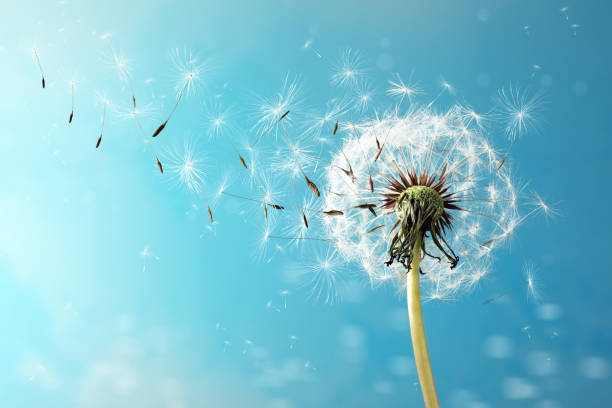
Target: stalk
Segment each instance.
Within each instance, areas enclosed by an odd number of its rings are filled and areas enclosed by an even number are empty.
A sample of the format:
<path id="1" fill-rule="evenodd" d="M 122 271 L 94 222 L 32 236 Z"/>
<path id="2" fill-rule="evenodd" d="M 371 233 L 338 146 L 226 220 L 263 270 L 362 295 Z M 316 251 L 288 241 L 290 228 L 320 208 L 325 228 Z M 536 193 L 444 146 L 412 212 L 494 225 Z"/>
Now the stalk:
<path id="1" fill-rule="evenodd" d="M 420 286 L 419 282 L 420 276 L 421 248 L 423 236 L 419 234 L 414 245 L 412 254 L 411 269 L 407 279 L 407 298 L 410 327 L 413 348 L 417 371 L 426 408 L 439 408 L 440 406 L 434 382 L 429 356 L 424 329 L 421 305 Z"/>

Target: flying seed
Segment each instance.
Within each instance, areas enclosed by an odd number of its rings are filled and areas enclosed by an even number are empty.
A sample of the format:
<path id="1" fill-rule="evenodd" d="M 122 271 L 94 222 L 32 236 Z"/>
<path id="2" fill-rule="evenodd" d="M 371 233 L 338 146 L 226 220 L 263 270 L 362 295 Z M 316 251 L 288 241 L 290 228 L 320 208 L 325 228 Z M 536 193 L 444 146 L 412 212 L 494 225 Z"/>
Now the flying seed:
<path id="1" fill-rule="evenodd" d="M 214 223 L 213 216 L 211 211 L 210 206 L 207 206 L 208 213 L 210 222 L 213 223 Z"/>
<path id="2" fill-rule="evenodd" d="M 334 136 L 337 132 L 339 123 L 338 120 L 337 120 L 334 127 L 333 134 Z"/>
<path id="3" fill-rule="evenodd" d="M 341 211 L 337 210 L 330 210 L 328 211 L 323 211 L 323 214 L 330 216 L 340 216 L 345 214 Z"/>
<path id="4" fill-rule="evenodd" d="M 277 210 L 283 210 L 286 208 L 282 206 L 277 204 L 267 204 L 271 207 Z"/>
<path id="5" fill-rule="evenodd" d="M 279 119 L 279 121 L 282 121 L 290 112 L 290 110 L 287 110 Z"/>
<path id="6" fill-rule="evenodd" d="M 268 218 L 268 206 L 264 204 L 264 218 L 265 216 L 267 221 Z"/>
<path id="7" fill-rule="evenodd" d="M 380 225 L 373 228 L 368 231 L 367 230 L 367 234 L 369 234 L 377 231 L 381 229 L 386 225 L 384 224 L 382 225 Z"/>
<path id="8" fill-rule="evenodd" d="M 161 174 L 163 174 L 163 168 L 162 164 L 156 156 L 157 165 L 159 169 Z"/>
<path id="9" fill-rule="evenodd" d="M 306 217 L 304 211 L 303 214 L 303 221 L 306 228 L 309 228 L 309 225 Z"/>
<path id="10" fill-rule="evenodd" d="M 72 123 L 73 117 L 74 112 L 72 111 L 69 116 L 69 120 L 68 122 L 70 125 L 71 121 Z"/>
<path id="11" fill-rule="evenodd" d="M 372 177 L 370 174 L 369 179 L 369 188 L 371 192 L 374 192 L 374 186 Z"/>
<path id="12" fill-rule="evenodd" d="M 305 179 L 310 190 L 318 197 L 320 197 L 320 193 L 318 187 L 305 175 L 304 174 Z"/>
<path id="13" fill-rule="evenodd" d="M 248 169 L 248 167 L 243 157 L 239 154 L 239 158 L 241 162 L 245 169 Z"/>
<path id="14" fill-rule="evenodd" d="M 37 49 L 35 48 L 33 48 L 33 50 L 36 60 L 38 66 L 41 74 L 42 89 L 43 88 L 44 90 L 45 86 L 45 78 L 38 54 Z"/>
<path id="15" fill-rule="evenodd" d="M 98 139 L 96 145 L 96 149 L 98 148 L 102 140 L 102 134 L 101 134 Z"/>
<path id="16" fill-rule="evenodd" d="M 497 169 L 498 170 L 502 167 L 505 162 L 506 158 L 507 157 L 504 157 L 498 166 Z"/>

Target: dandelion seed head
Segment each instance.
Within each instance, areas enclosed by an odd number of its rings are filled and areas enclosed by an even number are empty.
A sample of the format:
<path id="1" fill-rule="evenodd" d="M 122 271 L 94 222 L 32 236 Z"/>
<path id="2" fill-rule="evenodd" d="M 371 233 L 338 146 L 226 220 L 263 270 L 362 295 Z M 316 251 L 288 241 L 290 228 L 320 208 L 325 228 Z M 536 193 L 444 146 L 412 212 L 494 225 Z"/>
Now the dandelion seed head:
<path id="1" fill-rule="evenodd" d="M 334 246 L 338 254 L 347 261 L 361 265 L 373 282 L 389 280 L 403 275 L 406 270 L 396 265 L 384 266 L 389 257 L 389 243 L 391 230 L 398 219 L 397 211 L 386 211 L 380 208 L 381 194 L 388 193 L 389 178 L 397 177 L 399 168 L 406 174 L 413 171 L 417 174 L 439 175 L 445 166 L 445 183 L 454 200 L 448 210 L 452 225 L 447 225 L 442 236 L 448 243 L 443 249 L 453 248 L 459 260 L 455 265 L 447 261 L 447 255 L 432 242 L 429 234 L 425 239 L 425 247 L 428 254 L 422 264 L 426 289 L 433 299 L 444 299 L 452 297 L 462 290 L 474 287 L 490 270 L 490 254 L 519 224 L 519 203 L 516 199 L 517 192 L 508 169 L 497 171 L 496 159 L 489 135 L 478 123 L 478 115 L 457 104 L 444 113 L 435 113 L 427 107 L 415 108 L 404 114 L 391 113 L 381 118 L 359 124 L 360 133 L 346 139 L 326 170 L 326 181 L 330 190 L 337 194 L 325 193 L 324 208 L 353 208 L 357 203 L 374 202 L 378 205 L 376 218 L 364 210 L 353 210 L 342 217 L 324 219 L 323 227 L 327 237 L 334 240 Z M 351 163 L 355 178 L 353 182 L 337 168 L 345 166 L 347 161 Z M 384 140 L 386 146 L 377 161 L 372 161 L 379 151 L 376 138 Z M 367 187 L 370 173 L 377 188 L 373 192 Z M 379 225 L 386 225 L 372 234 L 367 232 Z"/>

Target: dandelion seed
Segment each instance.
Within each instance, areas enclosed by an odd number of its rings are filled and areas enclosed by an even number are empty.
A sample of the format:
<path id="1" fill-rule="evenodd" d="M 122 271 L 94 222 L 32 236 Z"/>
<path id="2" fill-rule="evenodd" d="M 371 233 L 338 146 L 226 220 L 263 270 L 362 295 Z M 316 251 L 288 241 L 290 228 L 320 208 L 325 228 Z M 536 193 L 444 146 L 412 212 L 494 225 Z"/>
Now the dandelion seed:
<path id="1" fill-rule="evenodd" d="M 290 291 L 286 290 L 281 290 L 280 294 L 282 298 L 283 305 L 283 309 L 287 310 L 287 295 L 288 297 L 291 293 Z"/>
<path id="2" fill-rule="evenodd" d="M 101 121 L 101 127 L 99 137 L 97 140 L 96 145 L 96 150 L 100 146 L 102 139 L 104 128 L 105 121 L 108 102 L 106 98 L 102 98 L 103 104 L 103 113 Z"/>
<path id="3" fill-rule="evenodd" d="M 578 24 L 573 24 L 569 27 L 572 29 L 573 36 L 576 36 L 577 34 L 577 32 L 580 27 L 580 25 Z"/>
<path id="4" fill-rule="evenodd" d="M 175 49 L 171 56 L 178 73 L 178 80 L 175 88 L 178 92 L 176 101 L 167 118 L 155 131 L 151 137 L 157 137 L 164 129 L 176 110 L 184 95 L 192 92 L 195 87 L 194 84 L 201 80 L 201 75 L 207 71 L 207 64 L 199 62 L 197 57 L 190 51 L 185 50 L 181 53 L 178 49 Z"/>
<path id="5" fill-rule="evenodd" d="M 525 276 L 527 293 L 527 297 L 537 301 L 540 299 L 537 283 L 535 278 L 536 270 L 536 266 L 532 263 L 528 262 L 523 266 Z"/>
<path id="6" fill-rule="evenodd" d="M 257 109 L 257 114 L 258 118 L 254 128 L 257 134 L 257 138 L 251 146 L 256 146 L 266 134 L 273 132 L 275 139 L 280 132 L 281 124 L 291 123 L 291 117 L 288 115 L 291 109 L 298 109 L 301 103 L 299 96 L 301 90 L 298 77 L 293 77 L 287 74 L 284 79 L 281 90 L 273 98 L 267 99 L 262 99 Z"/>
<path id="7" fill-rule="evenodd" d="M 568 13 L 569 7 L 565 6 L 560 9 L 561 14 L 564 16 L 566 21 L 569 20 L 569 16 Z"/>
<path id="8" fill-rule="evenodd" d="M 521 91 L 516 87 L 510 86 L 499 91 L 497 100 L 498 104 L 498 114 L 502 120 L 506 121 L 505 131 L 508 137 L 512 142 L 524 133 L 536 127 L 537 123 L 537 117 L 544 101 L 542 95 L 538 93 L 530 95 L 525 91 Z"/>
<path id="9" fill-rule="evenodd" d="M 207 205 L 207 209 L 209 218 L 211 224 L 215 224 L 214 223 L 212 212 L 209 205 L 208 207 Z"/>
<path id="10" fill-rule="evenodd" d="M 77 82 L 73 79 L 72 79 L 68 82 L 70 82 L 71 90 L 71 114 L 70 112 L 68 123 L 71 124 L 73 119 L 74 112 L 75 92 L 75 82 Z"/>
<path id="11" fill-rule="evenodd" d="M 339 123 L 338 122 L 337 120 L 334 126 L 333 133 L 334 136 L 337 132 Z"/>
<path id="12" fill-rule="evenodd" d="M 129 61 L 123 56 L 115 52 L 115 50 L 111 50 L 111 54 L 109 58 L 106 59 L 106 63 L 115 69 L 116 69 L 119 75 L 119 78 L 127 84 L 130 91 L 132 105 L 135 110 L 136 108 L 136 99 L 131 77 Z"/>
<path id="13" fill-rule="evenodd" d="M 322 58 L 321 54 L 315 49 L 312 46 L 312 44 L 313 40 L 309 40 L 305 42 L 303 46 L 303 49 L 310 49 L 318 58 Z"/>
<path id="14" fill-rule="evenodd" d="M 363 61 L 361 55 L 358 51 L 351 49 L 347 49 L 342 54 L 339 63 L 336 63 L 335 72 L 332 76 L 331 81 L 333 85 L 345 87 L 355 85 L 364 72 L 363 69 Z"/>
<path id="15" fill-rule="evenodd" d="M 163 153 L 164 160 L 167 164 L 167 169 L 170 175 L 170 180 L 177 184 L 185 187 L 189 190 L 195 193 L 202 193 L 205 176 L 205 166 L 206 160 L 198 142 L 194 140 L 186 140 L 180 149 L 176 146 Z"/>
<path id="16" fill-rule="evenodd" d="M 415 95 L 421 93 L 421 90 L 416 83 L 409 83 L 407 86 L 402 79 L 399 74 L 395 74 L 395 79 L 387 82 L 391 86 L 386 90 L 387 95 L 400 98 L 397 106 L 399 110 L 399 108 L 406 97 L 411 102 L 411 98 Z"/>
<path id="17" fill-rule="evenodd" d="M 238 157 L 242 165 L 246 169 L 248 169 L 246 162 L 236 146 L 228 134 L 232 131 L 232 129 L 229 124 L 230 120 L 229 110 L 222 108 L 218 101 L 213 101 L 206 109 L 206 113 L 205 118 L 209 132 L 212 137 L 223 136 L 234 151 Z"/>
<path id="18" fill-rule="evenodd" d="M 36 47 L 33 47 L 32 50 L 35 61 L 36 62 L 40 72 L 41 76 L 41 81 L 42 87 L 44 90 L 45 86 L 45 78 L 42 66 L 39 59 L 38 50 Z"/>

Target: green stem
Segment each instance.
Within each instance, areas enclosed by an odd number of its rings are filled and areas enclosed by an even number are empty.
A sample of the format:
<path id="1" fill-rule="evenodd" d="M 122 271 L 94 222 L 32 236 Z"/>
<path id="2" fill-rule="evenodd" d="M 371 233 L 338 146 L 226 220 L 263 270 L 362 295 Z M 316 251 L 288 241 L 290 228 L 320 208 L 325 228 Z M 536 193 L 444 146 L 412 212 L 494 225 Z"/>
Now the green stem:
<path id="1" fill-rule="evenodd" d="M 412 254 L 411 269 L 407 279 L 407 298 L 410 327 L 413 348 L 417 371 L 426 408 L 439 408 L 440 406 L 435 386 L 429 356 L 426 340 L 421 307 L 420 284 L 419 285 L 422 240 L 422 236 L 420 233 L 415 243 Z"/>

